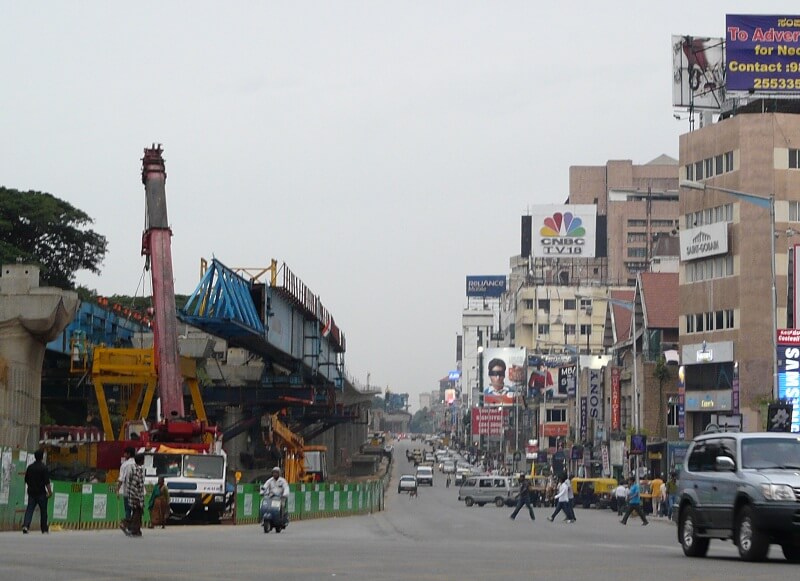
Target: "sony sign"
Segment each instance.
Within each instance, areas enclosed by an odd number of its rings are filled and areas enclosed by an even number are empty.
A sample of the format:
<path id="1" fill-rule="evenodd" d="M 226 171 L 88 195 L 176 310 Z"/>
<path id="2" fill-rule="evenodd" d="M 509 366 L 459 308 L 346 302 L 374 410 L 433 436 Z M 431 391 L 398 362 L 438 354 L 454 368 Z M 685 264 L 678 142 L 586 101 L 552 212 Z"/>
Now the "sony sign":
<path id="1" fill-rule="evenodd" d="M 588 399 L 589 413 L 589 417 L 597 421 L 602 421 L 604 408 L 603 403 L 603 377 L 600 370 L 591 369 L 589 372 L 589 395 Z"/>
<path id="2" fill-rule="evenodd" d="M 689 261 L 728 253 L 728 222 L 718 222 L 716 223 L 680 231 L 680 255 L 681 261 Z"/>

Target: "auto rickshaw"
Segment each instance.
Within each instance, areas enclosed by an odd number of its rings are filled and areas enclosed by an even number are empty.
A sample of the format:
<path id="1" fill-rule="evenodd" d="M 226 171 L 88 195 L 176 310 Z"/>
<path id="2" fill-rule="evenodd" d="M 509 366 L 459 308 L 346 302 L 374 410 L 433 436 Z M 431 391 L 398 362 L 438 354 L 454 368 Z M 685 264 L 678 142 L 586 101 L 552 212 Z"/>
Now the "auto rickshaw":
<path id="1" fill-rule="evenodd" d="M 584 508 L 590 508 L 593 504 L 598 508 L 610 508 L 614 493 L 618 484 L 616 479 L 610 478 L 573 478 L 571 481 L 576 505 L 580 505 Z"/>

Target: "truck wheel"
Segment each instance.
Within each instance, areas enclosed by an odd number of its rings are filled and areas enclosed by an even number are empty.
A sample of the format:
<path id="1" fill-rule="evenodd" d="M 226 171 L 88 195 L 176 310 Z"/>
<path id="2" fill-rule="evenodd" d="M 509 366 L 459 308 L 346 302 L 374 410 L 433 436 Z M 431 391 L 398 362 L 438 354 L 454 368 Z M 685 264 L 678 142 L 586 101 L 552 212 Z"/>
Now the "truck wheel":
<path id="1" fill-rule="evenodd" d="M 736 517 L 735 537 L 740 556 L 743 560 L 750 561 L 761 561 L 765 559 L 769 549 L 769 544 L 765 535 L 756 529 L 753 521 L 752 510 L 750 506 L 744 506 Z"/>
<path id="2" fill-rule="evenodd" d="M 685 555 L 691 557 L 704 557 L 707 553 L 709 545 L 709 539 L 698 537 L 696 529 L 696 517 L 694 511 L 691 506 L 687 506 L 681 511 L 679 523 L 679 538 Z"/>
<path id="3" fill-rule="evenodd" d="M 504 507 L 505 506 L 505 502 L 503 498 L 499 497 L 497 497 L 494 502 L 497 507 L 500 508 Z"/>
<path id="4" fill-rule="evenodd" d="M 472 507 L 474 504 L 474 500 L 470 497 L 466 497 L 464 501 L 466 506 L 468 507 Z"/>
<path id="5" fill-rule="evenodd" d="M 783 544 L 782 549 L 783 553 L 786 560 L 793 563 L 800 563 L 800 546 L 787 544 Z"/>

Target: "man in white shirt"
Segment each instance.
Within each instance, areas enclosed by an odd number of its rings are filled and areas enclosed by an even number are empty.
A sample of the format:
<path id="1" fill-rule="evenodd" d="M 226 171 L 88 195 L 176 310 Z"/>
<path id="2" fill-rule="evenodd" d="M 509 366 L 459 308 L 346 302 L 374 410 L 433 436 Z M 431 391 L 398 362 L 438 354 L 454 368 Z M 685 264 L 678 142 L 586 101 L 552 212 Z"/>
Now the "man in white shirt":
<path id="1" fill-rule="evenodd" d="M 628 488 L 627 488 L 622 481 L 616 488 L 614 494 L 616 501 L 617 506 L 618 516 L 622 515 L 625 509 L 625 506 L 628 493 Z"/>
<path id="2" fill-rule="evenodd" d="M 567 523 L 572 523 L 576 521 L 570 517 L 571 511 L 569 504 L 569 487 L 565 476 L 561 478 L 561 480 L 556 497 L 557 504 L 556 509 L 552 515 L 546 518 L 548 521 L 553 522 L 558 513 L 563 510 L 568 517 Z"/>
<path id="3" fill-rule="evenodd" d="M 127 534 L 129 529 L 132 516 L 132 508 L 129 502 L 129 497 L 126 485 L 126 480 L 135 463 L 134 457 L 135 455 L 135 450 L 131 445 L 124 449 L 123 459 L 120 467 L 118 479 L 118 494 L 122 497 L 125 514 L 125 518 L 121 520 L 119 527 Z"/>
<path id="4" fill-rule="evenodd" d="M 284 526 L 288 525 L 288 516 L 287 503 L 289 495 L 289 483 L 282 477 L 280 468 L 276 466 L 272 470 L 272 477 L 262 484 L 260 490 L 261 496 L 279 496 L 282 500 L 282 507 L 281 511 L 283 515 Z"/>

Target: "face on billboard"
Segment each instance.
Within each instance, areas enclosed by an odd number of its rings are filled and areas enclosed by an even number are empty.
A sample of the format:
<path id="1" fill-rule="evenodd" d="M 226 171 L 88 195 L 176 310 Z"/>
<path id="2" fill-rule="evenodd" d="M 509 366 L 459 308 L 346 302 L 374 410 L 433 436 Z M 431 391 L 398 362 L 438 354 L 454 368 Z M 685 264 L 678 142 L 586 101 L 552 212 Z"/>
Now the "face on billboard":
<path id="1" fill-rule="evenodd" d="M 515 395 L 525 384 L 525 350 L 503 348 L 501 349 L 487 349 L 483 352 L 484 398 L 484 405 L 490 406 L 501 405 L 513 405 Z"/>

